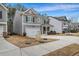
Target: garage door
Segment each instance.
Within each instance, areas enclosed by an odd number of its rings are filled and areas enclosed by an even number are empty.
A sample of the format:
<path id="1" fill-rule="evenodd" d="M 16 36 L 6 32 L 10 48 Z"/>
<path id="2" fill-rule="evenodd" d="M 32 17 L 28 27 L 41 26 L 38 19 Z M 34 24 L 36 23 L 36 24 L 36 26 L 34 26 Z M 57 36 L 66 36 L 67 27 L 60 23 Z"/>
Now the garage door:
<path id="1" fill-rule="evenodd" d="M 0 36 L 4 35 L 3 34 L 3 26 L 0 26 Z"/>
<path id="2" fill-rule="evenodd" d="M 29 36 L 36 36 L 40 30 L 40 28 L 38 27 L 27 27 L 25 29 L 28 37 Z"/>

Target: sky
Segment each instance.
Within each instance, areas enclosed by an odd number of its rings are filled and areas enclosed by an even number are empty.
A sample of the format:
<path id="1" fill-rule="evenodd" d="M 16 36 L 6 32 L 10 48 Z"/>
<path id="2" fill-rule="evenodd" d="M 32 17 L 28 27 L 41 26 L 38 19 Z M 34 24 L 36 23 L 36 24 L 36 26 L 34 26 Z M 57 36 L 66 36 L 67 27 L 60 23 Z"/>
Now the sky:
<path id="1" fill-rule="evenodd" d="M 79 3 L 22 3 L 22 5 L 23 5 L 27 8 L 32 8 L 36 10 L 38 12 L 42 14 L 46 14 L 45 13 L 49 16 L 67 16 L 69 18 L 73 19 L 75 21 L 79 21 Z"/>

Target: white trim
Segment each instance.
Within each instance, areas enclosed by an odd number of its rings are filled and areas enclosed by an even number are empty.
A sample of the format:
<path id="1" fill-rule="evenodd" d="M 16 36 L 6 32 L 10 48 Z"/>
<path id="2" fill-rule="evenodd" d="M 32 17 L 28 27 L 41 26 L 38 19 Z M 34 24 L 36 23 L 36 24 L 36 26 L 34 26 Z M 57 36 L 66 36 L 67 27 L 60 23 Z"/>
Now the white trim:
<path id="1" fill-rule="evenodd" d="M 40 26 L 42 24 L 35 24 L 23 23 L 25 25 L 37 26 Z"/>
<path id="2" fill-rule="evenodd" d="M 4 9 L 8 11 L 8 10 L 4 5 L 0 3 L 0 4 Z"/>
<path id="3" fill-rule="evenodd" d="M 22 13 L 25 14 L 23 13 L 30 11 L 28 10 L 32 10 L 35 14 L 37 14 L 39 13 L 36 13 L 34 9 L 33 8 L 29 8 L 31 9 L 28 9 Z"/>
<path id="4" fill-rule="evenodd" d="M 26 9 L 28 10 L 24 11 L 24 13 L 29 11 L 30 10 L 32 9 Z"/>
<path id="5" fill-rule="evenodd" d="M 24 29 L 23 20 L 23 14 L 22 16 L 22 36 L 23 34 Z"/>
<path id="6" fill-rule="evenodd" d="M 7 22 L 0 22 L 0 24 L 6 24 L 7 26 Z"/>

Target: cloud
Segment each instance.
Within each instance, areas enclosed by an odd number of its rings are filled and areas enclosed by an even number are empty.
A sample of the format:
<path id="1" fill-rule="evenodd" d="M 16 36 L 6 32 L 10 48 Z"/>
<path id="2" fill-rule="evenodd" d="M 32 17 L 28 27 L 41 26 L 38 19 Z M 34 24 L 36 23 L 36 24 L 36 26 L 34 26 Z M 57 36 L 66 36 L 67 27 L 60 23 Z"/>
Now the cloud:
<path id="1" fill-rule="evenodd" d="M 79 5 L 77 4 L 78 5 L 72 4 L 59 4 L 55 5 L 51 5 L 50 7 L 50 5 L 37 8 L 34 9 L 40 12 L 47 11 L 55 11 L 60 10 L 67 11 L 78 10 L 79 9 Z"/>

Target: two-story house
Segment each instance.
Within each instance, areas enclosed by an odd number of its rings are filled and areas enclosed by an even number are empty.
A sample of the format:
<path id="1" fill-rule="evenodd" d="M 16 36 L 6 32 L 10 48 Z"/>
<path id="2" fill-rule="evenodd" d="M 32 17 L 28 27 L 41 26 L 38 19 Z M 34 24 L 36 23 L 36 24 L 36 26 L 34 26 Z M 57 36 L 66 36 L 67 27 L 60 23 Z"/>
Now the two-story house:
<path id="1" fill-rule="evenodd" d="M 59 17 L 52 17 L 55 19 L 59 21 L 60 21 L 61 25 L 62 24 L 60 28 L 61 30 L 62 28 L 62 32 L 68 32 L 70 24 L 70 21 L 66 19 L 68 18 L 65 16 L 61 16 Z"/>
<path id="2" fill-rule="evenodd" d="M 49 21 L 47 16 L 43 16 L 38 13 L 33 9 L 26 9 L 28 10 L 21 12 L 23 11 L 16 11 L 15 16 L 13 23 L 13 29 L 14 33 L 16 33 L 22 35 L 23 35 L 25 32 L 27 36 L 32 36 L 30 37 L 38 35 L 39 33 L 42 34 L 48 34 L 46 33 L 50 31 L 50 26 L 52 25 L 49 25 Z"/>
<path id="3" fill-rule="evenodd" d="M 7 31 L 7 19 L 8 19 L 7 15 L 8 9 L 2 4 L 0 4 L 0 35 L 2 36 L 4 32 L 4 35 Z"/>

